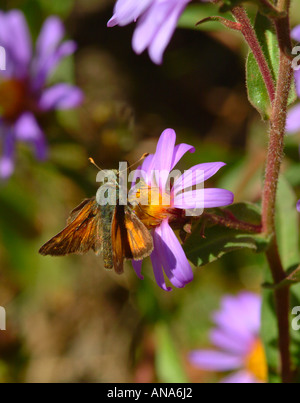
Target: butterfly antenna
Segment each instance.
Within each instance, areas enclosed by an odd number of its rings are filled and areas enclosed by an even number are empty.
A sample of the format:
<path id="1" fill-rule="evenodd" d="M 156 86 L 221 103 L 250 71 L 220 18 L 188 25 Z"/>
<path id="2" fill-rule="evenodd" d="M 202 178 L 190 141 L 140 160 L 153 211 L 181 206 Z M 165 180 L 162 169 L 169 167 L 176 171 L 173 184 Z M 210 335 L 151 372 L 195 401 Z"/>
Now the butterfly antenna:
<path id="1" fill-rule="evenodd" d="M 139 160 L 134 163 L 126 168 L 127 169 L 119 172 L 119 173 L 129 170 L 134 166 L 144 159 L 149 156 L 149 153 L 144 153 Z"/>
<path id="2" fill-rule="evenodd" d="M 90 163 L 96 167 L 99 171 L 102 171 L 102 167 L 101 169 L 95 162 L 93 158 L 89 158 Z"/>

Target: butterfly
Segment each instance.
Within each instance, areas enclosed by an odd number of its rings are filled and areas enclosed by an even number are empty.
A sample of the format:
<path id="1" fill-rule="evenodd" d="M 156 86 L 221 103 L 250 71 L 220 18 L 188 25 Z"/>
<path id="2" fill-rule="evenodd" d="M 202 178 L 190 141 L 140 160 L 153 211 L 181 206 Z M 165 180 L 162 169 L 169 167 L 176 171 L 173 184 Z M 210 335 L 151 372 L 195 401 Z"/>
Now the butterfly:
<path id="1" fill-rule="evenodd" d="M 120 205 L 118 198 L 115 206 L 108 203 L 104 205 L 99 204 L 96 197 L 85 200 L 71 212 L 67 222 L 67 226 L 59 233 L 42 246 L 39 251 L 40 255 L 61 256 L 65 256 L 71 254 L 84 254 L 91 250 L 98 254 L 103 253 L 104 267 L 109 270 L 114 269 L 116 273 L 122 274 L 124 270 L 124 259 L 141 260 L 150 255 L 153 250 L 153 242 L 152 237 L 149 231 L 139 218 L 133 208 L 129 205 Z"/>

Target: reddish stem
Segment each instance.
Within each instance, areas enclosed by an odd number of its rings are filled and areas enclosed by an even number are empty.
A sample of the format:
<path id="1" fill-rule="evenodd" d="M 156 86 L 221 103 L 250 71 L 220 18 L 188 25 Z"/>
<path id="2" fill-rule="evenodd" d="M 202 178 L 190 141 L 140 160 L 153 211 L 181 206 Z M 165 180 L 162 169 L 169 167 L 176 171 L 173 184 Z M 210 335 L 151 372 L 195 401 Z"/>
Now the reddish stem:
<path id="1" fill-rule="evenodd" d="M 235 18 L 241 25 L 241 31 L 253 54 L 256 60 L 260 70 L 268 92 L 271 103 L 273 103 L 275 96 L 275 86 L 271 71 L 269 67 L 263 52 L 255 31 L 247 14 L 245 9 L 241 6 L 237 6 L 232 9 L 232 13 Z"/>
<path id="2" fill-rule="evenodd" d="M 276 209 L 276 196 L 281 164 L 283 158 L 284 146 L 284 140 L 287 116 L 288 100 L 292 82 L 293 73 L 291 62 L 285 52 L 291 50 L 292 46 L 290 38 L 290 32 L 289 17 L 274 21 L 275 23 L 280 50 L 280 64 L 276 92 L 272 110 L 272 114 L 270 124 L 270 135 L 266 167 L 265 183 L 264 184 L 262 206 L 262 218 L 263 232 L 273 238 L 269 249 L 266 254 L 275 284 L 279 283 L 286 278 L 286 274 L 281 262 L 277 244 L 276 235 L 275 215 Z M 290 337 L 289 330 L 289 315 L 290 311 L 289 288 L 287 287 L 275 291 L 275 299 L 279 333 L 279 345 L 281 361 L 282 382 L 287 383 L 291 381 Z M 277 4 L 279 10 L 284 11 L 288 11 L 290 2 L 289 0 L 279 0 Z"/>

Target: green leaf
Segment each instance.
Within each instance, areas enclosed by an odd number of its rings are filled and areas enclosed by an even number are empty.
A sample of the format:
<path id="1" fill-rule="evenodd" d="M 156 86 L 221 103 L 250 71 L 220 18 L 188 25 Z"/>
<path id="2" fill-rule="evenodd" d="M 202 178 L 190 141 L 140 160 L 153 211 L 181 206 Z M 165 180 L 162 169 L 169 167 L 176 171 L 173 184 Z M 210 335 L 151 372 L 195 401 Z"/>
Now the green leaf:
<path id="1" fill-rule="evenodd" d="M 269 117 L 271 112 L 271 105 L 268 93 L 258 65 L 252 52 L 250 50 L 248 57 L 246 70 L 247 76 L 247 80 L 248 96 L 251 103 L 259 112 L 266 121 Z M 256 18 L 254 27 L 258 39 L 260 43 L 265 57 L 271 72 L 274 82 L 279 68 L 279 50 L 278 43 L 274 27 L 269 19 L 258 12 Z"/>
<path id="2" fill-rule="evenodd" d="M 299 371 L 300 365 L 300 331 L 298 327 L 294 327 L 294 321 L 299 326 L 299 320 L 297 316 L 299 317 L 299 309 L 296 309 L 296 314 L 294 309 L 298 307 L 300 308 L 300 284 L 296 284 L 298 285 L 291 287 L 291 310 L 292 314 L 290 324 L 291 322 L 291 349 L 292 361 L 295 368 L 297 368 L 298 373 L 297 374 L 297 378 L 295 381 L 299 383 L 300 381 L 300 369 Z"/>
<path id="3" fill-rule="evenodd" d="M 204 231 L 205 239 L 202 235 L 203 231 L 203 218 L 200 221 L 192 231 L 192 235 L 188 238 L 184 245 L 184 249 L 187 256 L 196 266 L 202 266 L 212 262 L 220 258 L 227 253 L 237 250 L 246 248 L 258 252 L 264 251 L 268 245 L 268 241 L 260 234 L 251 233 L 218 225 L 208 224 Z M 248 203 L 237 203 L 225 209 L 230 212 L 236 219 L 254 225 L 260 225 L 261 221 L 260 210 L 256 205 Z M 222 216 L 222 210 L 218 209 L 216 212 Z"/>
<path id="4" fill-rule="evenodd" d="M 280 377 L 278 371 L 280 364 L 280 357 L 278 349 L 278 334 L 277 319 L 275 309 L 274 292 L 270 290 L 264 290 L 263 293 L 262 311 L 261 328 L 261 337 L 264 345 L 266 356 L 268 368 L 269 378 L 269 383 L 280 383 Z M 266 274 L 266 280 L 272 280 L 268 266 L 265 270 Z"/>
<path id="5" fill-rule="evenodd" d="M 281 177 L 279 181 L 277 200 L 277 212 L 276 223 L 279 249 L 283 265 L 288 273 L 287 279 L 276 286 L 272 285 L 272 279 L 269 269 L 266 273 L 265 278 L 266 283 L 265 286 L 270 290 L 264 290 L 263 308 L 262 313 L 262 337 L 264 341 L 268 362 L 271 382 L 278 382 L 278 377 L 277 373 L 279 366 L 278 334 L 276 317 L 274 303 L 274 289 L 278 289 L 284 286 L 291 286 L 291 313 L 293 308 L 300 305 L 300 269 L 299 264 L 300 260 L 299 251 L 299 219 L 296 207 L 297 198 L 292 188 L 285 178 Z M 291 350 L 293 363 L 298 369 L 300 364 L 300 331 L 292 328 L 293 318 L 290 314 Z"/>
<path id="6" fill-rule="evenodd" d="M 284 177 L 280 177 L 277 201 L 277 227 L 279 248 L 284 267 L 287 268 L 294 267 L 293 271 L 289 271 L 289 275 L 286 281 L 292 285 L 291 290 L 291 312 L 294 307 L 300 306 L 300 280 L 299 265 L 300 261 L 299 246 L 299 214 L 296 209 L 297 198 L 293 189 Z M 292 325 L 294 317 L 291 316 L 290 320 L 291 344 L 291 352 L 293 362 L 296 368 L 299 368 L 300 362 L 300 331 L 293 329 Z"/>
<path id="7" fill-rule="evenodd" d="M 207 3 L 209 4 L 193 4 L 187 7 L 181 16 L 180 21 L 179 19 L 178 26 L 181 28 L 191 29 L 195 30 L 200 28 L 196 25 L 198 21 L 211 17 L 213 15 L 218 13 L 218 9 L 215 5 Z M 226 28 L 218 22 L 212 22 L 208 24 L 201 25 L 201 30 L 216 31 L 224 30 Z M 230 13 L 226 13 L 221 16 L 226 18 L 231 19 L 232 17 Z"/>
<path id="8" fill-rule="evenodd" d="M 252 52 L 250 51 L 248 56 L 246 68 L 246 77 L 249 101 L 258 111 L 264 120 L 268 120 L 271 113 L 271 105 L 267 89 L 263 79 L 258 65 Z M 255 31 L 273 78 L 275 83 L 277 80 L 279 68 L 279 47 L 274 25 L 270 19 L 258 12 L 256 18 L 254 26 Z M 289 98 L 289 104 L 293 103 L 297 98 L 295 87 L 293 84 Z"/>
<path id="9" fill-rule="evenodd" d="M 281 176 L 279 181 L 277 197 L 277 213 L 276 218 L 277 236 L 281 258 L 284 268 L 287 270 L 293 267 L 297 267 L 300 263 L 299 244 L 299 214 L 296 209 L 297 198 L 294 191 L 285 178 Z"/>
<path id="10" fill-rule="evenodd" d="M 157 346 L 156 353 L 156 368 L 158 377 L 161 382 L 166 383 L 186 383 L 188 382 L 187 378 L 183 369 L 183 364 L 179 356 L 178 351 L 172 339 L 171 334 L 168 328 L 165 323 L 161 323 L 157 326 L 156 331 Z"/>
<path id="11" fill-rule="evenodd" d="M 295 267 L 297 268 L 293 268 L 290 270 L 288 270 L 289 273 L 286 279 L 275 285 L 270 283 L 267 283 L 263 284 L 263 287 L 267 289 L 275 290 L 280 289 L 284 287 L 293 285 L 299 283 L 300 283 L 300 266 Z"/>
<path id="12" fill-rule="evenodd" d="M 279 11 L 273 4 L 272 5 L 270 0 L 265 0 L 265 3 L 260 0 L 223 0 L 223 4 L 221 5 L 220 10 L 221 12 L 225 12 L 229 11 L 235 7 L 245 2 L 254 4 L 258 6 L 261 13 L 271 18 L 281 18 L 286 17 L 287 13 L 284 11 Z"/>

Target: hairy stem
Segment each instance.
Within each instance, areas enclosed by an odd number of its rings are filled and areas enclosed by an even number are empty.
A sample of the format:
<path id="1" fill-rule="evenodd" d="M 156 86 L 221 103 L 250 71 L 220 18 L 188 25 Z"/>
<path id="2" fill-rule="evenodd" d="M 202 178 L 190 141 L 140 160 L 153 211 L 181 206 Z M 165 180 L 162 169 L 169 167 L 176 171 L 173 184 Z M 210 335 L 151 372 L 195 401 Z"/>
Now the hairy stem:
<path id="1" fill-rule="evenodd" d="M 232 9 L 232 13 L 237 22 L 239 22 L 241 26 L 241 31 L 253 54 L 256 60 L 262 75 L 271 103 L 273 103 L 275 96 L 275 86 L 273 78 L 269 67 L 259 42 L 255 31 L 247 14 L 245 9 L 241 6 L 237 6 Z"/>
<path id="2" fill-rule="evenodd" d="M 280 63 L 278 79 L 274 103 L 273 104 L 270 126 L 270 135 L 266 167 L 265 181 L 263 190 L 262 213 L 262 222 L 263 232 L 267 235 L 272 237 L 271 245 L 266 254 L 275 284 L 277 284 L 287 277 L 282 265 L 277 245 L 275 220 L 276 198 L 280 169 L 284 150 L 284 139 L 287 115 L 288 99 L 292 83 L 293 73 L 291 62 L 285 52 L 291 49 L 289 17 L 274 21 L 275 23 L 280 49 Z M 279 290 L 275 291 L 275 299 L 279 333 L 279 345 L 281 360 L 282 381 L 286 383 L 291 381 L 290 341 L 289 326 L 289 315 L 290 311 L 289 302 L 289 288 L 287 287 Z M 290 0 L 279 0 L 276 5 L 280 11 L 289 11 Z"/>

